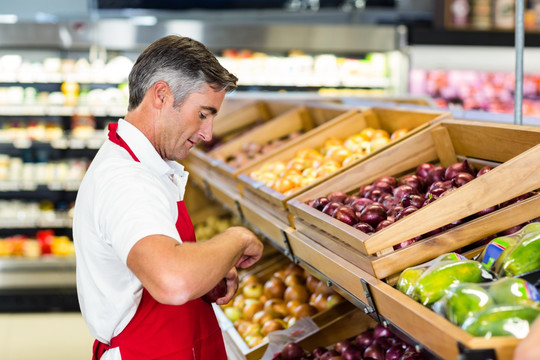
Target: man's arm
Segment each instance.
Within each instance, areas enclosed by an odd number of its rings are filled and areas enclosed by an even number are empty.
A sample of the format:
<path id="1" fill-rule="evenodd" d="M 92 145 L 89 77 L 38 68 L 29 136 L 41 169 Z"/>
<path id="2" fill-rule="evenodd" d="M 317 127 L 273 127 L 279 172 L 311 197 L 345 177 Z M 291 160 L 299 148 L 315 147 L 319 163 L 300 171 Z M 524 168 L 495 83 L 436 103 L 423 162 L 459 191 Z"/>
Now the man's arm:
<path id="1" fill-rule="evenodd" d="M 252 232 L 242 227 L 231 227 L 224 232 L 207 241 L 194 243 L 188 242 L 180 244 L 175 240 L 167 236 L 159 235 L 152 235 L 141 239 L 132 247 L 127 259 L 127 265 L 156 300 L 164 304 L 179 305 L 202 296 L 215 286 L 222 279 L 227 277 L 229 300 L 237 286 L 237 277 L 234 270 L 230 270 L 235 267 L 246 268 L 258 261 L 262 255 L 263 245 Z"/>

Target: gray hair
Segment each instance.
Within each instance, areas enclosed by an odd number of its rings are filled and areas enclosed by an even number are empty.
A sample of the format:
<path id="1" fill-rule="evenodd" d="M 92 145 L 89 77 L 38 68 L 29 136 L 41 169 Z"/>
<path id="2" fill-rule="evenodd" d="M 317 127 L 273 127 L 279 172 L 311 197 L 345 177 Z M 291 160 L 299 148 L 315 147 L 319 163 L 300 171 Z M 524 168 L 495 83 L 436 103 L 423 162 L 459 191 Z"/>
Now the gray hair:
<path id="1" fill-rule="evenodd" d="M 238 79 L 224 68 L 206 46 L 190 38 L 171 35 L 160 39 L 148 46 L 138 57 L 129 75 L 129 100 L 128 111 L 134 110 L 139 106 L 148 90 L 158 81 L 165 81 L 169 85 L 174 96 L 174 106 L 180 106 L 189 94 L 202 90 L 205 83 L 215 90 L 229 92 L 236 89 Z"/>

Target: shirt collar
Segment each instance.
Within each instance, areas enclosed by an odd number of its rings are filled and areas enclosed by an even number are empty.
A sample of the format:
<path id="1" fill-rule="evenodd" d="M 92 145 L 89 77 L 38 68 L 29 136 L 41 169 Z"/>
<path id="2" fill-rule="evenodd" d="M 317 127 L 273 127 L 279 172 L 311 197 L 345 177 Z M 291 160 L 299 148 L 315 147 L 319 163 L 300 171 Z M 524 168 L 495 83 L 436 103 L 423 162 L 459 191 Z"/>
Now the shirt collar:
<path id="1" fill-rule="evenodd" d="M 187 179 L 188 174 L 182 165 L 175 161 L 165 160 L 161 158 L 161 157 L 154 147 L 142 132 L 130 123 L 123 119 L 119 119 L 117 131 L 121 138 L 125 141 L 142 164 L 158 174 L 172 177 L 174 173 L 181 178 Z"/>

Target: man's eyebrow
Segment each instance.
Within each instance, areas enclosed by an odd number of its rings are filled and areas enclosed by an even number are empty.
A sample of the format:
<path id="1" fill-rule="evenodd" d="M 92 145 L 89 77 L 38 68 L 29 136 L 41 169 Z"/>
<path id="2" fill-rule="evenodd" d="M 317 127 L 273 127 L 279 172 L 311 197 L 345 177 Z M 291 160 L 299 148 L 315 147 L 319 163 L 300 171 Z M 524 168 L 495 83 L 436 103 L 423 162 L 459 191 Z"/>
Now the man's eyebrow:
<path id="1" fill-rule="evenodd" d="M 210 111 L 212 114 L 216 114 L 218 112 L 217 109 L 211 106 L 201 106 L 202 109 Z"/>

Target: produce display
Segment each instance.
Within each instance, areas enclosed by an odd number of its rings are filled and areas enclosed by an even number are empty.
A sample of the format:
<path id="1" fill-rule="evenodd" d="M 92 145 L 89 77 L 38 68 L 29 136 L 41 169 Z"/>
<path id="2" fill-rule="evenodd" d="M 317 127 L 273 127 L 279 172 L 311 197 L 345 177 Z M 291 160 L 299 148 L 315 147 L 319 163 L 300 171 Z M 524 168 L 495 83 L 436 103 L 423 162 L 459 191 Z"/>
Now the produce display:
<path id="1" fill-rule="evenodd" d="M 414 173 L 410 173 L 400 177 L 388 176 L 380 177 L 372 183 L 360 187 L 356 192 L 348 194 L 341 191 L 334 191 L 322 197 L 307 201 L 307 204 L 323 213 L 357 229 L 367 234 L 372 234 L 394 223 L 443 196 L 491 170 L 491 166 L 484 166 L 478 170 L 465 160 L 450 165 L 446 168 L 440 165 L 429 163 L 420 164 Z M 534 192 L 530 192 L 500 204 L 485 209 L 471 216 L 459 220 L 411 239 L 406 240 L 394 246 L 394 249 L 402 248 L 414 242 L 441 232 L 472 219 L 489 213 L 503 207 L 522 200 L 534 195 Z"/>
<path id="2" fill-rule="evenodd" d="M 226 214 L 221 216 L 211 215 L 206 217 L 204 221 L 197 223 L 194 227 L 195 234 L 197 241 L 202 241 L 207 240 L 218 234 L 223 232 L 232 226 L 241 225 L 241 221 L 236 217 L 230 214 Z"/>
<path id="3" fill-rule="evenodd" d="M 74 256 L 74 246 L 72 241 L 66 236 L 56 236 L 53 230 L 41 230 L 36 233 L 35 237 L 31 237 L 23 235 L 15 235 L 4 238 L 0 238 L 0 257 L 15 257 L 36 258 L 48 256 Z"/>
<path id="4" fill-rule="evenodd" d="M 307 273 L 304 269 L 293 263 L 289 263 L 281 266 L 267 276 L 251 274 L 242 279 L 237 293 L 229 303 L 221 307 L 225 315 L 234 325 L 238 332 L 246 342 L 249 347 L 254 347 L 266 341 L 266 335 L 273 331 L 286 329 L 293 324 L 297 319 L 308 316 L 312 316 L 328 309 L 345 300 L 341 296 L 328 287 L 326 283 Z"/>
<path id="5" fill-rule="evenodd" d="M 523 339 L 528 333 L 530 326 L 540 314 L 540 294 L 533 284 L 518 276 L 536 274 L 536 280 L 540 269 L 540 253 L 537 249 L 540 244 L 540 222 L 531 222 L 511 234 L 497 237 L 488 243 L 478 260 L 470 260 L 456 253 L 444 254 L 427 263 L 405 269 L 400 275 L 395 287 L 413 299 L 428 307 L 474 336 L 490 337 L 495 336 L 511 336 Z"/>
<path id="6" fill-rule="evenodd" d="M 265 143 L 257 142 L 247 142 L 242 144 L 241 148 L 226 156 L 222 156 L 221 154 L 215 154 L 212 156 L 222 161 L 235 168 L 239 168 L 245 165 L 249 162 L 258 159 L 271 151 L 280 147 L 288 141 L 296 138 L 302 134 L 299 130 L 287 135 L 287 136 L 269 141 Z"/>
<path id="7" fill-rule="evenodd" d="M 421 360 L 425 358 L 412 346 L 404 342 L 388 329 L 382 325 L 378 324 L 373 328 L 364 331 L 353 338 L 341 340 L 328 347 L 317 346 L 309 352 L 296 342 L 290 342 L 285 345 L 282 350 L 274 359 L 279 360 L 360 360 L 364 359 L 383 360 Z"/>
<path id="8" fill-rule="evenodd" d="M 330 175 L 339 169 L 359 159 L 397 139 L 405 135 L 409 131 L 405 129 L 396 130 L 391 134 L 382 129 L 376 129 L 368 127 L 360 132 L 343 139 L 335 137 L 328 137 L 319 149 L 305 148 L 298 151 L 293 158 L 287 161 L 278 161 L 266 162 L 258 169 L 248 175 L 255 180 L 263 182 L 267 186 L 281 193 L 289 194 L 312 183 L 317 179 Z"/>

